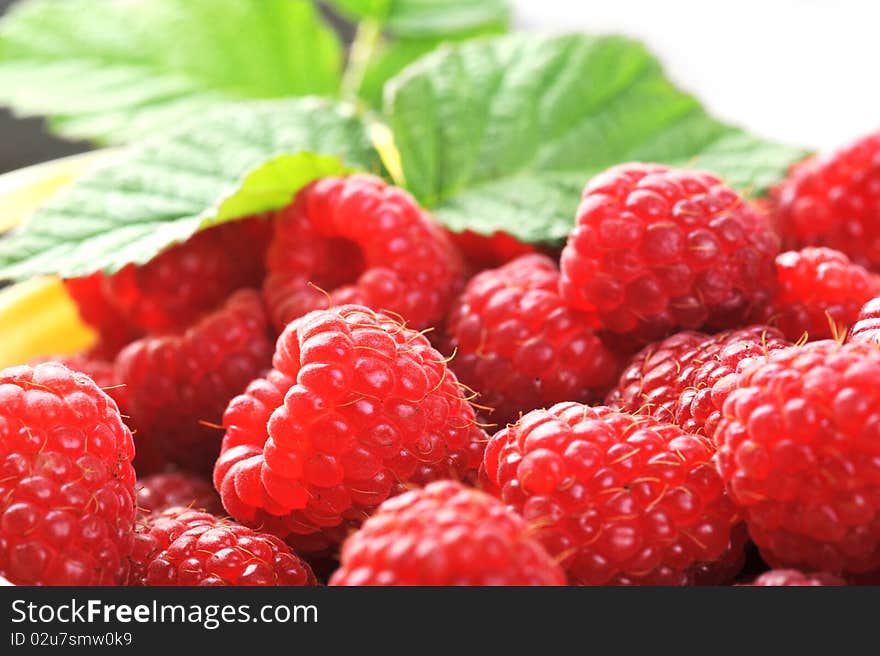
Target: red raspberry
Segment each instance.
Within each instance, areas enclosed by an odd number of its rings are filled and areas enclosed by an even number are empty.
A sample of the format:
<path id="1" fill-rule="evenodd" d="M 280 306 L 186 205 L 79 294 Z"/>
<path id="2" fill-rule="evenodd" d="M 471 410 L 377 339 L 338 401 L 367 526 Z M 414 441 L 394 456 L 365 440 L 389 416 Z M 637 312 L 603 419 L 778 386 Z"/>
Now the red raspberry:
<path id="1" fill-rule="evenodd" d="M 127 409 L 135 426 L 139 453 L 138 469 L 143 475 L 142 454 L 164 464 L 173 463 L 197 473 L 209 475 L 218 453 L 222 436 L 216 425 L 220 423 L 226 403 L 269 366 L 272 352 L 267 323 L 259 293 L 252 290 L 240 290 L 231 296 L 222 308 L 206 316 L 182 334 L 146 337 L 131 344 L 120 353 L 116 361 L 116 376 L 127 384 L 129 400 Z"/>
<path id="2" fill-rule="evenodd" d="M 570 581 L 577 584 L 684 584 L 692 582 L 703 563 L 740 557 L 731 551 L 732 531 L 740 521 L 713 463 L 714 448 L 704 437 L 687 434 L 673 424 L 664 424 L 648 416 L 631 415 L 605 407 L 590 407 L 575 403 L 561 403 L 547 410 L 531 411 L 516 424 L 496 433 L 487 447 L 484 460 L 485 476 L 507 504 L 522 513 L 548 551 L 566 568 Z"/>
<path id="3" fill-rule="evenodd" d="M 880 266 L 880 131 L 861 139 L 837 152 L 808 161 L 795 168 L 789 178 L 778 188 L 777 224 L 784 246 L 789 249 L 798 249 L 807 246 L 827 246 L 841 251 L 857 264 L 876 271 Z"/>
<path id="4" fill-rule="evenodd" d="M 64 280 L 65 287 L 76 305 L 81 319 L 98 333 L 99 339 L 90 354 L 97 359 L 112 359 L 121 348 L 142 335 L 142 331 L 130 323 L 111 302 L 105 294 L 103 286 L 105 277 L 103 273 L 96 273 L 89 276 Z"/>
<path id="5" fill-rule="evenodd" d="M 307 563 L 298 558 L 278 537 L 263 533 L 259 533 L 237 523 L 187 508 L 175 507 L 148 518 L 136 534 L 129 585 L 168 586 L 307 586 L 316 584 L 315 577 Z"/>
<path id="6" fill-rule="evenodd" d="M 849 337 L 849 341 L 857 341 L 870 342 L 880 345 L 880 296 L 870 300 L 862 307 L 852 327 Z"/>
<path id="7" fill-rule="evenodd" d="M 732 529 L 730 541 L 728 547 L 719 559 L 711 562 L 698 563 L 689 572 L 690 583 L 699 586 L 716 586 L 732 584 L 743 571 L 747 564 L 747 547 L 749 543 L 747 529 L 744 523 L 740 522 Z"/>
<path id="8" fill-rule="evenodd" d="M 121 414 L 125 418 L 128 405 L 128 387 L 121 382 L 116 373 L 115 364 L 111 361 L 99 359 L 90 355 L 77 355 L 38 361 L 31 364 L 54 361 L 59 362 L 73 371 L 83 373 L 93 380 L 96 384 L 100 388 L 116 402 Z"/>
<path id="9" fill-rule="evenodd" d="M 452 241 L 462 254 L 470 271 L 478 272 L 487 269 L 499 267 L 521 256 L 537 252 L 533 245 L 521 242 L 511 235 L 502 231 L 497 231 L 490 235 L 481 234 L 468 230 L 456 233 L 452 232 L 448 233 Z"/>
<path id="10" fill-rule="evenodd" d="M 117 585 L 125 580 L 133 537 L 135 510 L 134 493 L 135 473 L 130 463 L 135 453 L 131 433 L 121 420 L 116 404 L 87 377 L 56 363 L 44 363 L 33 367 L 25 365 L 0 371 L 0 573 L 16 585 Z"/>
<path id="11" fill-rule="evenodd" d="M 135 325 L 151 333 L 177 331 L 185 328 L 219 305 L 235 290 L 247 287 L 260 287 L 264 274 L 263 259 L 271 233 L 271 224 L 266 217 L 261 216 L 223 224 L 197 233 L 184 243 L 171 247 L 143 266 L 128 265 L 114 275 L 105 277 L 103 282 L 104 292 L 119 312 Z"/>
<path id="12" fill-rule="evenodd" d="M 777 239 L 766 221 L 735 192 L 708 173 L 680 170 L 658 165 L 628 164 L 614 167 L 589 182 L 584 191 L 575 227 L 562 254 L 561 295 L 572 305 L 589 313 L 600 328 L 646 343 L 664 336 L 677 328 L 727 328 L 742 325 L 747 317 L 766 304 L 775 288 L 774 258 L 778 251 Z"/>
<path id="13" fill-rule="evenodd" d="M 756 361 L 743 369 L 724 404 L 724 415 L 716 431 L 719 469 L 735 502 L 742 508 L 752 538 L 770 566 L 860 574 L 880 569 L 880 461 L 877 456 L 880 439 L 880 388 L 880 351 L 872 345 L 859 343 L 841 345 L 829 340 L 777 351 L 765 361 Z"/>
<path id="14" fill-rule="evenodd" d="M 588 402 L 599 399 L 615 381 L 619 364 L 594 333 L 585 317 L 567 307 L 558 294 L 559 272 L 552 260 L 541 254 L 524 255 L 498 269 L 484 271 L 470 281 L 463 294 L 454 305 L 446 327 L 449 338 L 449 353 L 455 352 L 450 364 L 461 381 L 480 394 L 479 403 L 495 410 L 489 418 L 500 425 L 513 421 L 523 412 L 569 400 Z"/>
<path id="15" fill-rule="evenodd" d="M 422 330 L 441 319 L 459 286 L 463 267 L 460 257 L 445 231 L 431 220 L 407 193 L 372 176 L 357 175 L 345 178 L 326 178 L 315 182 L 300 191 L 292 204 L 280 212 L 267 260 L 269 275 L 263 288 L 272 319 L 279 331 L 290 321 L 311 311 L 336 304 L 357 303 L 401 315 L 411 327 Z"/>
<path id="16" fill-rule="evenodd" d="M 186 472 L 165 472 L 138 479 L 136 486 L 136 499 L 138 511 L 142 513 L 158 513 L 175 506 L 199 510 L 218 515 L 223 513 L 222 504 L 212 484 L 207 480 Z"/>
<path id="17" fill-rule="evenodd" d="M 488 438 L 475 424 L 474 414 L 445 361 L 422 334 L 405 328 L 391 318 L 364 307 L 348 305 L 325 311 L 315 311 L 291 323 L 279 338 L 273 363 L 276 370 L 268 379 L 251 384 L 245 394 L 232 400 L 223 419 L 227 430 L 213 479 L 228 512 L 248 525 L 264 527 L 285 538 L 299 550 L 315 552 L 334 547 L 384 500 L 405 490 L 408 486 L 445 478 L 474 479 Z"/>
<path id="18" fill-rule="evenodd" d="M 880 294 L 880 277 L 853 263 L 841 252 L 826 248 L 806 248 L 800 251 L 789 251 L 781 254 L 776 258 L 779 286 L 775 295 L 761 318 L 779 327 L 788 339 L 796 342 L 806 334 L 810 340 L 815 340 L 838 336 L 837 330 L 832 330 L 832 322 L 840 329 L 838 334 L 843 334 L 856 320 L 860 307 L 871 298 Z"/>
<path id="19" fill-rule="evenodd" d="M 764 357 L 770 352 L 791 345 L 777 330 L 766 326 L 751 326 L 746 328 L 709 335 L 691 331 L 682 331 L 660 342 L 649 345 L 634 357 L 621 376 L 617 386 L 606 396 L 606 404 L 631 413 L 649 414 L 664 422 L 678 423 L 686 432 L 699 433 L 711 438 L 721 416 L 721 409 L 739 368 L 751 358 Z"/>
<path id="20" fill-rule="evenodd" d="M 798 570 L 786 569 L 779 569 L 765 572 L 756 578 L 750 585 L 754 587 L 776 587 L 787 586 L 806 587 L 829 586 L 845 586 L 846 582 L 841 578 L 825 573 L 804 573 Z"/>
<path id="21" fill-rule="evenodd" d="M 345 542 L 342 550 L 341 565 L 330 580 L 330 585 L 343 586 L 397 585 L 404 586 L 566 585 L 565 573 L 531 535 L 525 522 L 495 498 L 452 481 L 438 481 L 422 489 L 411 491 L 384 502 L 372 517 Z"/>

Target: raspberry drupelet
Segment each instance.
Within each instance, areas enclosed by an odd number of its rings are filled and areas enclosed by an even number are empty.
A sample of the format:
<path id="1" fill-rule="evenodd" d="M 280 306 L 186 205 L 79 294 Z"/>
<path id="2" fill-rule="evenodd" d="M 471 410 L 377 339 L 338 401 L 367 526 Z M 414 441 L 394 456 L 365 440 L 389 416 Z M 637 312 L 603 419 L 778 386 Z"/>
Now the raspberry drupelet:
<path id="1" fill-rule="evenodd" d="M 116 373 L 114 362 L 110 360 L 106 360 L 95 357 L 91 354 L 78 355 L 44 359 L 40 359 L 29 364 L 35 365 L 44 362 L 59 362 L 73 371 L 83 373 L 93 380 L 97 385 L 115 401 L 123 417 L 126 417 L 128 401 L 127 387 L 119 379 Z"/>
<path id="2" fill-rule="evenodd" d="M 174 471 L 155 474 L 138 479 L 136 483 L 136 499 L 138 512 L 144 514 L 158 513 L 173 507 L 183 507 L 215 514 L 223 514 L 223 509 L 219 497 L 211 482 L 199 476 L 184 471 Z"/>
<path id="3" fill-rule="evenodd" d="M 870 300 L 861 308 L 851 329 L 848 338 L 849 341 L 860 341 L 872 343 L 876 345 L 880 345 L 880 296 Z"/>
<path id="4" fill-rule="evenodd" d="M 414 490 L 388 500 L 343 545 L 340 567 L 331 578 L 330 585 L 345 586 L 395 585 L 460 586 L 566 585 L 565 574 L 536 539 L 532 538 L 526 522 L 494 497 L 452 481 L 437 481 L 422 489 Z"/>
<path id="5" fill-rule="evenodd" d="M 313 310 L 349 303 L 358 303 L 401 316 L 410 328 L 423 329 L 440 321 L 462 283 L 463 267 L 460 255 L 446 232 L 425 213 L 406 192 L 369 175 L 354 175 L 345 178 L 330 177 L 314 182 L 300 191 L 292 204 L 279 212 L 267 258 L 268 276 L 264 285 L 264 293 L 273 322 L 279 331 L 290 321 Z"/>
<path id="6" fill-rule="evenodd" d="M 777 189 L 776 222 L 784 247 L 788 249 L 799 249 L 806 246 L 825 246 L 841 251 L 855 263 L 875 271 L 880 270 L 880 131 L 859 139 L 850 145 L 830 154 L 814 158 L 795 167 L 789 177 Z"/>
<path id="7" fill-rule="evenodd" d="M 733 500 L 741 508 L 751 536 L 770 566 L 861 576 L 880 569 L 880 466 L 877 456 L 880 445 L 880 392 L 876 383 L 880 376 L 880 351 L 872 344 L 857 343 L 843 344 L 828 340 L 776 351 L 766 361 L 755 361 L 743 369 L 724 404 L 723 415 L 715 434 L 718 445 L 718 466 Z"/>
<path id="8" fill-rule="evenodd" d="M 482 272 L 472 279 L 459 299 L 455 301 L 446 326 L 448 341 L 447 352 L 454 353 L 450 365 L 462 382 L 479 393 L 478 404 L 492 409 L 488 419 L 501 426 L 516 419 L 522 413 L 564 401 L 590 402 L 601 398 L 616 379 L 619 368 L 618 358 L 605 347 L 593 331 L 584 315 L 567 307 L 558 294 L 559 272 L 554 262 L 546 256 L 534 254 L 522 256 L 499 268 Z"/>
<path id="9" fill-rule="evenodd" d="M 274 370 L 230 402 L 223 419 L 227 431 L 213 477 L 227 511 L 238 520 L 282 536 L 300 552 L 320 552 L 337 547 L 350 529 L 359 525 L 382 501 L 413 486 L 439 479 L 475 480 L 488 436 L 475 423 L 474 413 L 457 380 L 442 357 L 422 334 L 407 328 L 386 315 L 361 306 L 350 305 L 313 312 L 292 322 L 279 337 L 273 362 Z"/>
<path id="10" fill-rule="evenodd" d="M 647 416 L 633 415 L 605 407 L 590 407 L 575 403 L 564 403 L 524 415 L 516 424 L 497 433 L 486 448 L 482 478 L 511 507 L 522 514 L 551 555 L 566 569 L 570 583 L 587 585 L 632 584 L 685 585 L 706 574 L 704 565 L 725 559 L 737 563 L 742 556 L 734 548 L 735 530 L 740 521 L 713 463 L 714 447 L 703 437 L 685 433 L 678 427 Z"/>
<path id="11" fill-rule="evenodd" d="M 675 169 L 654 164 L 624 164 L 610 169 L 587 183 L 577 215 L 577 225 L 570 235 L 561 259 L 561 294 L 567 302 L 589 314 L 597 327 L 644 345 L 681 328 L 715 330 L 742 326 L 747 318 L 767 304 L 776 284 L 774 258 L 778 251 L 778 240 L 766 220 L 735 192 L 708 173 Z"/>
<path id="12" fill-rule="evenodd" d="M 797 570 L 787 569 L 777 569 L 768 571 L 760 575 L 749 585 L 755 587 L 808 587 L 831 586 L 845 586 L 846 582 L 839 577 L 824 573 L 805 573 Z"/>
<path id="13" fill-rule="evenodd" d="M 676 423 L 688 432 L 703 434 L 711 439 L 720 418 L 724 400 L 734 382 L 737 371 L 752 358 L 763 358 L 773 351 L 791 345 L 777 329 L 768 326 L 756 325 L 711 335 L 690 331 L 682 331 L 656 343 L 647 346 L 635 356 L 623 372 L 616 387 L 606 396 L 606 404 L 627 412 L 653 415 L 664 422 Z"/>
<path id="14" fill-rule="evenodd" d="M 763 314 L 762 320 L 777 326 L 790 341 L 797 341 L 805 337 L 811 341 L 844 335 L 855 321 L 862 305 L 872 298 L 880 294 L 880 276 L 852 262 L 841 252 L 827 248 L 805 248 L 799 251 L 788 251 L 779 255 L 776 259 L 779 283 L 776 293 Z"/>
<path id="15" fill-rule="evenodd" d="M 258 532 L 229 520 L 220 518 L 205 512 L 182 507 L 173 507 L 149 517 L 138 528 L 135 538 L 128 584 L 136 586 L 308 586 L 317 584 L 311 568 L 275 536 Z"/>
<path id="16" fill-rule="evenodd" d="M 131 462 L 134 455 L 132 436 L 120 417 L 116 404 L 85 375 L 70 370 L 58 363 L 44 363 L 32 367 L 27 365 L 0 370 L 0 575 L 17 585 L 121 585 L 126 579 L 135 523 L 135 474 Z"/>
<path id="17" fill-rule="evenodd" d="M 221 308 L 206 316 L 182 333 L 145 337 L 130 344 L 116 357 L 115 376 L 126 385 L 127 413 L 134 428 L 138 452 L 137 470 L 144 475 L 151 469 L 173 464 L 209 477 L 219 451 L 223 432 L 219 427 L 226 404 L 270 366 L 272 349 L 268 323 L 259 293 L 253 290 L 240 290 L 232 295 Z"/>

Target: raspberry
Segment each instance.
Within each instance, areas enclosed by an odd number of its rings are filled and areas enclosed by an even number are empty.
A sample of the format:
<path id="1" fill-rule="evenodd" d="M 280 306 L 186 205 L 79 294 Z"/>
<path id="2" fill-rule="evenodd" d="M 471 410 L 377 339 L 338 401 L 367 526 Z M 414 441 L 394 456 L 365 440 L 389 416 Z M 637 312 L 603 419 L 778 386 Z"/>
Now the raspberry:
<path id="1" fill-rule="evenodd" d="M 808 161 L 795 168 L 787 180 L 779 186 L 776 219 L 783 244 L 787 249 L 797 249 L 807 246 L 827 246 L 843 252 L 856 264 L 875 270 L 880 268 L 880 131 L 861 139 L 837 152 Z"/>
<path id="2" fill-rule="evenodd" d="M 174 506 L 155 516 L 149 517 L 136 533 L 129 584 L 155 586 L 307 586 L 316 584 L 315 577 L 308 565 L 294 554 L 281 540 L 274 536 L 256 532 L 242 525 L 203 512 Z"/>
<path id="3" fill-rule="evenodd" d="M 25 365 L 0 371 L 0 573 L 16 585 L 117 585 L 125 580 L 133 537 L 135 510 L 134 493 L 135 475 L 131 463 L 135 450 L 130 432 L 121 419 L 115 403 L 86 376 L 55 362 L 32 366 Z"/>
<path id="4" fill-rule="evenodd" d="M 99 359 L 113 358 L 121 348 L 142 335 L 142 331 L 128 321 L 111 302 L 105 294 L 103 287 L 105 276 L 101 273 L 96 273 L 89 276 L 65 280 L 64 283 L 68 293 L 76 305 L 81 319 L 98 333 L 99 339 L 91 352 L 92 356 Z"/>
<path id="5" fill-rule="evenodd" d="M 293 203 L 280 212 L 267 259 L 269 274 L 263 290 L 273 320 L 279 331 L 290 321 L 311 311 L 345 303 L 358 303 L 402 316 L 411 327 L 422 330 L 441 319 L 459 286 L 463 268 L 459 255 L 445 231 L 431 220 L 407 193 L 372 176 L 357 175 L 345 178 L 324 178 L 299 191 Z"/>
<path id="6" fill-rule="evenodd" d="M 138 511 L 142 513 L 158 513 L 176 506 L 194 509 L 214 514 L 221 514 L 223 511 L 221 502 L 212 484 L 207 480 L 186 472 L 168 472 L 151 475 L 138 480 L 136 484 L 136 499 Z"/>
<path id="7" fill-rule="evenodd" d="M 677 328 L 695 329 L 703 326 L 712 330 L 739 326 L 769 300 L 775 286 L 774 258 L 778 251 L 777 239 L 766 221 L 735 192 L 708 173 L 679 170 L 657 165 L 628 164 L 614 167 L 589 182 L 584 191 L 574 231 L 570 235 L 561 260 L 562 275 L 560 285 L 562 296 L 573 306 L 588 313 L 601 329 L 627 336 L 643 344 L 661 338 Z"/>
<path id="8" fill-rule="evenodd" d="M 451 586 L 462 585 L 565 585 L 565 574 L 536 540 L 531 537 L 526 523 L 495 498 L 452 481 L 439 481 L 388 500 L 344 543 L 340 567 L 331 578 L 330 585 L 346 586 L 393 585 Z"/>
<path id="9" fill-rule="evenodd" d="M 360 524 L 381 502 L 413 485 L 444 478 L 475 479 L 487 437 L 475 424 L 474 413 L 441 356 L 422 334 L 406 328 L 387 316 L 364 307 L 348 305 L 325 311 L 315 311 L 291 323 L 279 338 L 273 362 L 276 371 L 230 402 L 223 420 L 227 431 L 213 477 L 228 512 L 247 525 L 262 527 L 284 537 L 300 551 L 321 552 L 338 545 L 350 529 Z"/>
<path id="10" fill-rule="evenodd" d="M 678 423 L 686 432 L 699 433 L 711 438 L 721 416 L 721 409 L 739 368 L 751 358 L 766 356 L 771 351 L 789 346 L 789 342 L 776 329 L 759 325 L 710 335 L 689 331 L 682 331 L 660 342 L 649 345 L 636 355 L 621 375 L 618 384 L 606 397 L 606 404 L 626 412 L 649 414 L 664 422 Z"/>
<path id="11" fill-rule="evenodd" d="M 497 231 L 490 235 L 485 235 L 468 230 L 458 233 L 448 232 L 452 241 L 462 254 L 468 267 L 472 271 L 477 272 L 487 269 L 499 267 L 521 256 L 537 252 L 533 245 L 521 242 L 511 235 L 502 231 Z"/>
<path id="12" fill-rule="evenodd" d="M 223 224 L 197 233 L 184 243 L 171 247 L 143 266 L 128 265 L 114 275 L 105 277 L 103 281 L 104 293 L 121 314 L 136 326 L 151 333 L 174 332 L 185 328 L 216 307 L 235 290 L 247 287 L 260 287 L 264 274 L 263 259 L 271 233 L 271 225 L 266 216 L 261 216 Z"/>
<path id="13" fill-rule="evenodd" d="M 548 410 L 534 410 L 494 436 L 485 451 L 484 475 L 505 502 L 524 516 L 550 554 L 566 568 L 571 583 L 591 585 L 614 584 L 684 584 L 692 582 L 704 563 L 740 557 L 731 550 L 733 530 L 740 521 L 713 463 L 714 448 L 704 437 L 687 434 L 673 424 L 664 424 L 651 417 L 627 414 L 605 407 L 590 407 L 575 403 L 559 403 Z"/>
<path id="14" fill-rule="evenodd" d="M 806 248 L 799 251 L 790 251 L 780 254 L 776 260 L 779 282 L 777 292 L 761 318 L 779 327 L 788 339 L 796 342 L 805 334 L 812 340 L 836 337 L 836 329 L 832 330 L 832 322 L 841 328 L 840 333 L 844 333 L 856 320 L 860 307 L 871 298 L 880 294 L 880 277 L 853 263 L 841 252 L 826 248 Z"/>
<path id="15" fill-rule="evenodd" d="M 880 462 L 876 456 L 880 438 L 880 390 L 875 383 L 880 379 L 880 350 L 870 344 L 854 343 L 842 345 L 828 340 L 776 351 L 765 361 L 756 361 L 744 367 L 723 406 L 724 415 L 715 434 L 718 445 L 718 466 L 732 497 L 742 509 L 751 536 L 770 566 L 855 574 L 869 573 L 880 568 Z"/>
<path id="16" fill-rule="evenodd" d="M 231 296 L 222 308 L 206 316 L 182 334 L 146 337 L 131 344 L 120 353 L 116 360 L 116 374 L 128 387 L 128 409 L 133 425 L 137 427 L 138 471 L 146 474 L 143 457 L 164 464 L 175 464 L 194 472 L 209 475 L 219 450 L 222 434 L 214 424 L 219 424 L 228 401 L 270 365 L 272 347 L 265 315 L 259 294 L 252 290 L 240 290 Z"/>
<path id="17" fill-rule="evenodd" d="M 470 281 L 463 294 L 454 305 L 446 327 L 449 338 L 449 352 L 455 353 L 450 365 L 462 382 L 479 392 L 481 405 L 494 409 L 489 419 L 501 425 L 516 420 L 520 413 L 568 400 L 588 402 L 600 398 L 613 383 L 619 368 L 616 357 L 609 352 L 594 333 L 583 315 L 568 308 L 558 294 L 559 273 L 554 262 L 542 254 L 524 255 L 498 269 L 484 271 Z"/>
<path id="18" fill-rule="evenodd" d="M 825 573 L 804 573 L 797 570 L 787 569 L 779 569 L 766 572 L 757 577 L 750 585 L 757 587 L 772 587 L 789 586 L 806 587 L 829 586 L 845 586 L 846 582 L 841 578 Z"/>
<path id="19" fill-rule="evenodd" d="M 77 355 L 44 360 L 59 362 L 73 371 L 83 373 L 93 380 L 96 384 L 100 388 L 113 399 L 124 417 L 127 411 L 128 403 L 128 387 L 119 381 L 113 362 L 96 358 L 89 355 Z"/>
<path id="20" fill-rule="evenodd" d="M 715 586 L 731 584 L 743 571 L 746 566 L 747 560 L 748 533 L 745 524 L 741 522 L 732 529 L 729 545 L 720 558 L 711 562 L 700 563 L 691 568 L 689 572 L 690 583 L 699 586 Z"/>
<path id="21" fill-rule="evenodd" d="M 867 302 L 861 309 L 850 331 L 849 340 L 854 341 L 872 342 L 876 344 L 880 345 L 880 297 L 876 297 Z"/>

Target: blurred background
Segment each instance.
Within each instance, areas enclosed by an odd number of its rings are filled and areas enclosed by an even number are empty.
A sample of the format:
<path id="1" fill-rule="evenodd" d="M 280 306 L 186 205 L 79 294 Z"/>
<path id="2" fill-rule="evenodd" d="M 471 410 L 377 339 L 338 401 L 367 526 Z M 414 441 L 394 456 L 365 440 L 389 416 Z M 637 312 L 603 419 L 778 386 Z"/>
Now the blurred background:
<path id="1" fill-rule="evenodd" d="M 89 148 L 88 144 L 66 142 L 49 135 L 44 128 L 44 120 L 40 118 L 16 119 L 4 108 L 0 107 L 0 173 L 43 161 L 83 151 Z M 4 13 L 15 0 L 0 0 L 0 14 Z"/>
<path id="2" fill-rule="evenodd" d="M 671 77 L 686 89 L 696 94 L 717 117 L 742 125 L 763 136 L 819 149 L 828 149 L 880 126 L 880 86 L 876 81 L 876 65 L 880 60 L 880 41 L 876 33 L 880 18 L 880 3 L 875 0 L 739 0 L 735 2 L 708 2 L 704 0 L 616 0 L 607 3 L 579 2 L 572 0 L 513 0 L 515 27 L 554 32 L 576 31 L 617 32 L 641 38 L 662 59 Z M 0 172 L 86 150 L 89 144 L 66 142 L 47 135 L 41 118 L 16 119 L 0 108 Z M 1 13 L 15 0 L 0 0 Z M 350 30 L 340 24 L 343 34 L 350 37 Z"/>

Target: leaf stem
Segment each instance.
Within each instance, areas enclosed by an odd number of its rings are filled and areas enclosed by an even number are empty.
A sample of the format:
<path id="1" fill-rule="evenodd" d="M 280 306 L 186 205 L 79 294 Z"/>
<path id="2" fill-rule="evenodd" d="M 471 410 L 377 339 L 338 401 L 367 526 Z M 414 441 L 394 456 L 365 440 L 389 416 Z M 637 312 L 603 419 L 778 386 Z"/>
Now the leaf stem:
<path id="1" fill-rule="evenodd" d="M 341 84 L 341 94 L 343 99 L 351 101 L 355 100 L 366 73 L 367 68 L 381 37 L 382 32 L 380 20 L 366 19 L 359 22 L 350 51 L 348 62 Z"/>

